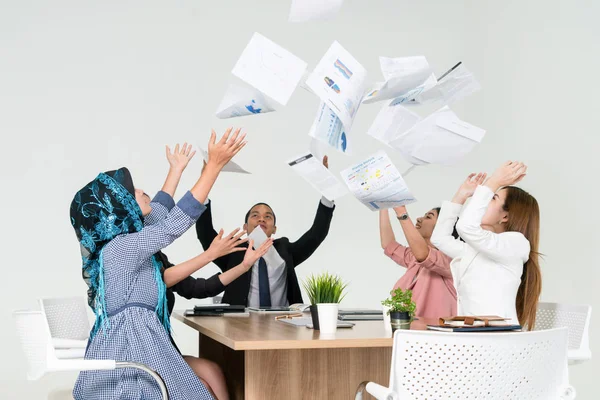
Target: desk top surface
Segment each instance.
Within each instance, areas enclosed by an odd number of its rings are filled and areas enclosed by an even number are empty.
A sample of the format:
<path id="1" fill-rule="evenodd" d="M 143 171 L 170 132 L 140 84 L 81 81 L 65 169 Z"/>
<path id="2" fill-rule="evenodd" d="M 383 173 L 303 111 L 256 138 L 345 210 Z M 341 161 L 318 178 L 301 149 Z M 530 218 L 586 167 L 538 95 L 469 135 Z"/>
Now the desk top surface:
<path id="1" fill-rule="evenodd" d="M 176 311 L 172 314 L 176 319 L 205 335 L 235 350 L 297 349 L 326 348 L 383 347 L 392 347 L 392 333 L 390 328 L 381 321 L 353 321 L 356 325 L 351 328 L 338 328 L 334 335 L 326 335 L 304 326 L 296 326 L 275 320 L 275 315 L 250 312 L 250 316 L 186 317 L 183 311 Z M 426 324 L 437 324 L 437 319 L 420 318 L 411 324 L 411 330 L 426 330 Z M 310 313 L 304 313 L 304 317 L 310 318 Z"/>

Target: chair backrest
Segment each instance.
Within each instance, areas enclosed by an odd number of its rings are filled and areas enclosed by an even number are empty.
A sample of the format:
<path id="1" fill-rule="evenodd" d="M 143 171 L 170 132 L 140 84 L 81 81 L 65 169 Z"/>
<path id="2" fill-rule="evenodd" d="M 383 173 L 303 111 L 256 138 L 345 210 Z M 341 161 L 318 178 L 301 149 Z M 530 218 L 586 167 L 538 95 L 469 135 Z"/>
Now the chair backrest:
<path id="1" fill-rule="evenodd" d="M 52 338 L 69 339 L 84 340 L 88 338 L 90 331 L 90 325 L 88 317 L 86 300 L 82 297 L 67 297 L 65 298 L 48 298 L 39 300 L 41 309 L 45 315 L 50 332 Z"/>
<path id="2" fill-rule="evenodd" d="M 571 350 L 578 350 L 589 353 L 589 328 L 591 316 L 591 306 L 587 305 L 577 305 L 554 303 L 540 302 L 537 309 L 535 330 L 542 330 L 563 327 L 568 327 L 568 348 Z"/>
<path id="3" fill-rule="evenodd" d="M 53 356 L 53 348 L 51 342 L 50 333 L 44 316 L 41 311 L 15 311 L 14 316 L 17 333 L 24 352 L 28 367 L 27 376 L 29 380 L 36 380 L 42 377 L 48 371 L 48 362 Z"/>
<path id="4" fill-rule="evenodd" d="M 563 389 L 568 386 L 567 341 L 567 329 L 562 328 L 553 330 L 526 332 L 496 333 L 446 333 L 422 331 L 408 331 L 399 330 L 395 332 L 390 381 L 390 388 L 400 395 L 402 399 L 533 399 L 558 399 Z"/>

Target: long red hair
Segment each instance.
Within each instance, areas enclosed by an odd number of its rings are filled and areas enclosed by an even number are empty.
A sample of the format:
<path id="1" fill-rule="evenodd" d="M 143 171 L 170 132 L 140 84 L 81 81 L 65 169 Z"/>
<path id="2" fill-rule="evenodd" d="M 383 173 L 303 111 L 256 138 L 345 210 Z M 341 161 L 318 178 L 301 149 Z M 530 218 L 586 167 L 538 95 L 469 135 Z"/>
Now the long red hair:
<path id="1" fill-rule="evenodd" d="M 516 307 L 519 323 L 530 330 L 534 330 L 538 302 L 542 287 L 542 279 L 539 258 L 540 214 L 537 200 L 527 192 L 517 187 L 511 186 L 505 188 L 507 192 L 503 209 L 509 213 L 505 231 L 512 231 L 521 232 L 530 243 L 529 259 L 524 265 L 522 276 L 516 299 Z"/>

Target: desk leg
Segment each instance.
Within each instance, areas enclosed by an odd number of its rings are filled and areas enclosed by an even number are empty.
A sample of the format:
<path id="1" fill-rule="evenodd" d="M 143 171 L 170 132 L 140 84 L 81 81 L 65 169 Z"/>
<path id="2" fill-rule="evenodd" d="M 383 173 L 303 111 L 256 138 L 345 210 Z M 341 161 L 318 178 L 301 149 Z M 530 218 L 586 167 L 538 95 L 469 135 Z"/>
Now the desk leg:
<path id="1" fill-rule="evenodd" d="M 226 379 L 229 394 L 231 400 L 242 400 L 245 398 L 244 377 L 244 365 L 245 353 L 242 351 L 235 351 L 228 347 L 208 337 L 199 332 L 199 357 L 213 361 L 219 365 L 222 369 Z"/>
<path id="2" fill-rule="evenodd" d="M 391 348 L 345 348 L 343 349 L 309 349 L 287 350 L 254 350 L 245 352 L 245 400 L 279 399 L 294 400 L 321 399 L 334 400 L 341 399 L 345 400 L 354 399 L 355 390 L 362 381 L 372 381 L 384 385 L 389 383 Z M 368 394 L 365 398 L 371 398 Z"/>

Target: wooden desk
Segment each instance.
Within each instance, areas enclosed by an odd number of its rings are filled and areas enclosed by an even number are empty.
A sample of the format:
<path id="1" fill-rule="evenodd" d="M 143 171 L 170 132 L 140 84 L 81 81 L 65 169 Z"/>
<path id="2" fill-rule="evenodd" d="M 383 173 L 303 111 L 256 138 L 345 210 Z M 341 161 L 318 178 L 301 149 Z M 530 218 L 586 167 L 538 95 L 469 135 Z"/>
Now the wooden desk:
<path id="1" fill-rule="evenodd" d="M 305 327 L 298 327 L 275 320 L 273 315 L 250 313 L 250 317 L 185 317 L 182 311 L 175 311 L 174 317 L 199 332 L 199 356 L 216 362 L 223 369 L 232 400 L 243 399 L 249 400 L 286 399 L 292 400 L 317 399 L 353 399 L 356 388 L 363 381 L 372 381 L 386 385 L 389 381 L 392 344 L 392 331 L 385 328 L 383 321 L 356 321 L 354 328 L 339 328 L 334 336 L 328 337 Z M 437 323 L 437 319 L 420 319 L 412 323 L 411 329 L 424 330 L 427 323 Z"/>

